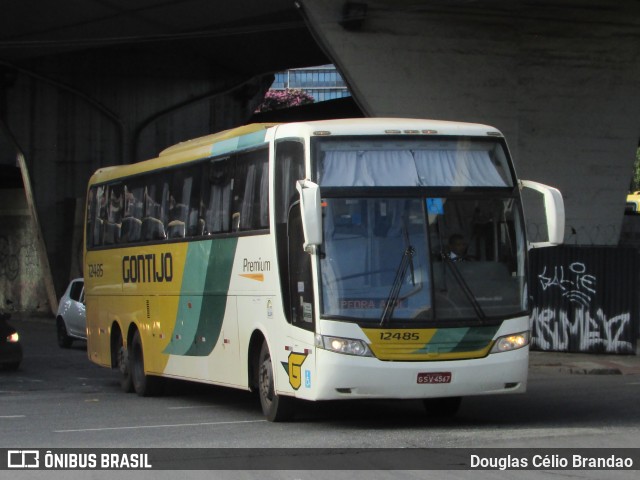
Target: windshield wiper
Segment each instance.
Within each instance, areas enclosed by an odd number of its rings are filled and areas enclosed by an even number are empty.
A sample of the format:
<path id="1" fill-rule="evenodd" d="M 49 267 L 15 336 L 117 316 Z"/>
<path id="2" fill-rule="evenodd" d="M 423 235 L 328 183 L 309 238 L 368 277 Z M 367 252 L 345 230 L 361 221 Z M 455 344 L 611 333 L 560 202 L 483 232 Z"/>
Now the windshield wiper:
<path id="1" fill-rule="evenodd" d="M 388 321 L 390 319 L 397 304 L 404 278 L 409 267 L 411 267 L 412 279 L 414 286 L 415 284 L 415 280 L 413 274 L 413 255 L 415 254 L 415 250 L 410 244 L 404 250 L 401 261 L 398 268 L 388 297 L 385 304 L 381 319 L 380 326 L 384 326 Z"/>
<path id="2" fill-rule="evenodd" d="M 481 322 L 486 322 L 487 317 L 481 306 L 463 276 L 460 272 L 457 267 L 448 254 L 441 252 L 443 262 L 449 266 L 453 276 L 469 302 L 472 306 L 476 314 Z"/>
<path id="3" fill-rule="evenodd" d="M 393 314 L 398 302 L 403 281 L 408 267 L 410 268 L 412 286 L 415 286 L 415 275 L 413 259 L 415 250 L 410 241 L 408 229 L 406 222 L 406 216 L 402 216 L 402 230 L 404 242 L 406 246 L 398 268 L 388 297 L 385 303 L 385 307 L 381 319 L 380 325 L 382 326 L 386 324 Z"/>

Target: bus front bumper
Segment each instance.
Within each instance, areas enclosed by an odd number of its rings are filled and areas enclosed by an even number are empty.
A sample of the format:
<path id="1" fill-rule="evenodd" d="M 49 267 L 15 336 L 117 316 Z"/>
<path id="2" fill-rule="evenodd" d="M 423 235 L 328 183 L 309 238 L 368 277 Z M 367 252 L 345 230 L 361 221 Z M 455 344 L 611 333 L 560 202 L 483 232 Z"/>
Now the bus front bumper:
<path id="1" fill-rule="evenodd" d="M 426 398 L 496 394 L 522 393 L 526 391 L 528 371 L 528 346 L 514 351 L 492 354 L 486 357 L 472 360 L 403 362 L 397 361 L 383 361 L 370 357 L 358 357 L 339 354 L 320 349 L 316 349 L 316 380 L 309 391 L 299 390 L 297 396 L 305 398 L 309 392 L 314 400 L 355 399 L 359 398 L 416 399 Z"/>

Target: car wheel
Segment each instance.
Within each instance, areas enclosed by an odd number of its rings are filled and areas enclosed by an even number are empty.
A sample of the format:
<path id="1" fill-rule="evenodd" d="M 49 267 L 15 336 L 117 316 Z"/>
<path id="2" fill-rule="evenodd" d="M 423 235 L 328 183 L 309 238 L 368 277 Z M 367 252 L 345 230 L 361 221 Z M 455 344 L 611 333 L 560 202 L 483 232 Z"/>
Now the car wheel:
<path id="1" fill-rule="evenodd" d="M 278 395 L 275 393 L 273 368 L 270 353 L 266 342 L 264 342 L 261 349 L 258 364 L 258 390 L 263 413 L 268 420 L 274 422 L 278 422 L 290 420 L 295 413 L 294 398 Z"/>
<path id="2" fill-rule="evenodd" d="M 152 396 L 157 395 L 161 392 L 163 384 L 163 378 L 145 374 L 143 350 L 140 334 L 137 330 L 132 338 L 131 349 L 129 356 L 129 365 L 134 391 L 140 396 Z"/>
<path id="3" fill-rule="evenodd" d="M 57 340 L 59 347 L 67 349 L 71 347 L 73 340 L 68 334 L 65 324 L 62 318 L 58 317 L 56 325 L 57 333 Z"/>

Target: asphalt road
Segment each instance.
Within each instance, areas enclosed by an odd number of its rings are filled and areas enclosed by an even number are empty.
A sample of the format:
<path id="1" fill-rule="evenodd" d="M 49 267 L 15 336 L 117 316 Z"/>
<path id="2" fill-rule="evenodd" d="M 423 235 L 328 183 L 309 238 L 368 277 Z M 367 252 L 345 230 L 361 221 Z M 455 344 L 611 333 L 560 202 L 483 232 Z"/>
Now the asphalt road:
<path id="1" fill-rule="evenodd" d="M 23 364 L 17 372 L 0 371 L 0 448 L 249 448 L 473 448 L 623 448 L 640 446 L 640 410 L 636 407 L 640 392 L 640 375 L 572 375 L 559 370 L 531 369 L 528 393 L 521 395 L 465 398 L 457 418 L 445 421 L 430 420 L 424 417 L 421 403 L 413 401 L 374 401 L 318 403 L 303 404 L 294 423 L 273 424 L 263 419 L 257 397 L 247 392 L 182 382 L 171 382 L 162 397 L 143 398 L 120 391 L 116 373 L 88 362 L 84 342 L 76 342 L 70 350 L 57 347 L 52 320 L 40 319 L 14 322 L 21 332 L 25 353 Z M 577 478 L 600 478 L 587 473 Z"/>

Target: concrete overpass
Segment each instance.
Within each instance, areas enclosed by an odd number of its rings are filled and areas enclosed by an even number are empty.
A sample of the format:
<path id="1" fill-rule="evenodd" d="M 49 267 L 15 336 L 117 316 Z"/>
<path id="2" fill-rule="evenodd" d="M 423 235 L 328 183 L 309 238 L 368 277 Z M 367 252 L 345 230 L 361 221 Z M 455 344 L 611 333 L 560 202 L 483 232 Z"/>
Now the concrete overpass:
<path id="1" fill-rule="evenodd" d="M 566 0 L 562 3 L 545 0 L 297 0 L 213 2 L 205 0 L 92 0 L 53 2 L 25 0 L 0 6 L 0 114 L 6 128 L 0 143 L 0 163 L 4 178 L 13 173 L 17 148 L 23 153 L 52 273 L 54 294 L 43 300 L 42 291 L 26 299 L 24 285 L 42 273 L 36 266 L 25 270 L 24 253 L 34 265 L 36 247 L 29 232 L 17 239 L 11 232 L 24 227 L 28 214 L 28 204 L 7 206 L 0 238 L 4 258 L 18 258 L 18 281 L 12 280 L 15 264 L 0 266 L 0 295 L 24 307 L 45 309 L 52 296 L 59 295 L 69 277 L 78 274 L 78 222 L 86 180 L 100 166 L 142 160 L 173 143 L 247 122 L 271 80 L 271 74 L 282 69 L 334 62 L 347 80 L 358 105 L 366 115 L 423 117 L 489 123 L 504 131 L 514 155 L 519 175 L 558 186 L 564 193 L 567 209 L 567 242 L 579 245 L 616 245 L 619 239 L 625 198 L 640 133 L 640 4 L 632 0 Z"/>

